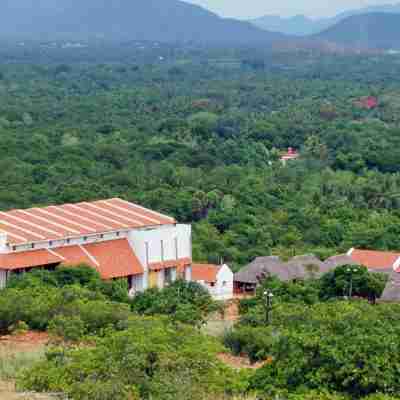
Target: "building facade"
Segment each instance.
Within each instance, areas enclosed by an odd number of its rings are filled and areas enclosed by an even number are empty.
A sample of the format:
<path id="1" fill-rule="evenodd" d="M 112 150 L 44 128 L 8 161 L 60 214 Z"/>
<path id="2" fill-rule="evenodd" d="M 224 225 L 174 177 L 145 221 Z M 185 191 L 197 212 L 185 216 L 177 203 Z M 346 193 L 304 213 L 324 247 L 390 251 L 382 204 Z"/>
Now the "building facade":
<path id="1" fill-rule="evenodd" d="M 0 213 L 0 287 L 4 287 L 11 274 L 42 268 L 52 269 L 60 265 L 71 265 L 86 264 L 96 269 L 104 280 L 122 278 L 127 279 L 131 294 L 153 287 L 161 288 L 180 277 L 191 280 L 192 251 L 191 226 L 179 224 L 172 218 L 121 199 L 113 199 L 24 210 L 14 210 Z"/>

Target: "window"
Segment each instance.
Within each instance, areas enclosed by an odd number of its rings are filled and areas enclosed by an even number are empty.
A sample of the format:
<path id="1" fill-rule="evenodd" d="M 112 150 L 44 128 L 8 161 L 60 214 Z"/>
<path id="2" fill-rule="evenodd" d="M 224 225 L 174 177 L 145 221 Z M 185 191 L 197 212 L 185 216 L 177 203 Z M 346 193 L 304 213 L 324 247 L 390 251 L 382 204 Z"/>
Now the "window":
<path id="1" fill-rule="evenodd" d="M 53 246 L 53 241 L 49 241 L 49 246 Z"/>
<path id="2" fill-rule="evenodd" d="M 32 250 L 33 249 L 35 248 L 35 244 L 33 242 L 31 245 Z"/>
<path id="3" fill-rule="evenodd" d="M 88 239 L 87 235 L 86 237 L 85 235 L 83 238 L 83 242 L 84 240 L 86 242 Z"/>
<path id="4" fill-rule="evenodd" d="M 12 250 L 15 251 L 17 250 L 17 246 L 12 246 Z"/>
<path id="5" fill-rule="evenodd" d="M 104 234 L 100 234 L 100 239 L 104 239 Z"/>
<path id="6" fill-rule="evenodd" d="M 211 287 L 215 287 L 215 282 L 211 282 L 210 285 Z"/>
<path id="7" fill-rule="evenodd" d="M 67 239 L 66 240 L 66 244 L 70 244 L 71 240 L 69 238 Z"/>
<path id="8" fill-rule="evenodd" d="M 116 232 L 116 236 L 119 237 L 120 236 L 120 232 Z"/>

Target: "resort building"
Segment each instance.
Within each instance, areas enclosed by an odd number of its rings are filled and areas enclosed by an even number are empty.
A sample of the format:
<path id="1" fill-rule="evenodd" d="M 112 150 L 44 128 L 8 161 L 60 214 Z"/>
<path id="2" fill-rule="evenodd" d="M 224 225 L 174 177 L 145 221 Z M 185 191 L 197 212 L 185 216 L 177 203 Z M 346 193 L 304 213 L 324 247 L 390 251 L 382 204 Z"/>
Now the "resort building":
<path id="1" fill-rule="evenodd" d="M 104 280 L 122 278 L 127 279 L 131 294 L 152 287 L 163 287 L 180 276 L 190 282 L 192 259 L 191 240 L 191 226 L 179 224 L 172 218 L 118 198 L 100 201 L 0 212 L 0 288 L 5 287 L 8 278 L 14 273 L 21 273 L 37 268 L 53 269 L 60 265 L 72 265 L 86 264 L 96 269 Z"/>

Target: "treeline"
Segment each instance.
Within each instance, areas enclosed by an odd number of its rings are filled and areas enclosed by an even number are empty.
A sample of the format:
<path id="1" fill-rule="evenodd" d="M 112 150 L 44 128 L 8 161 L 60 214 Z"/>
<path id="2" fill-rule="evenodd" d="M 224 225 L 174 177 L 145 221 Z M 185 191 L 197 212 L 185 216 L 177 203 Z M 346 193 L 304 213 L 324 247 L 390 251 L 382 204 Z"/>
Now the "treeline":
<path id="1" fill-rule="evenodd" d="M 399 88 L 396 80 L 391 79 L 397 58 L 339 57 L 305 55 L 302 61 L 292 55 L 278 54 L 268 56 L 259 50 L 177 49 L 160 49 L 152 45 L 145 51 L 154 56 L 161 51 L 170 51 L 171 56 L 163 62 L 141 62 L 95 63 L 91 62 L 43 63 L 32 54 L 29 63 L 2 64 L 0 68 L 0 90 L 3 101 L 0 106 L 0 209 L 37 206 L 120 196 L 174 216 L 180 221 L 194 223 L 195 259 L 216 262 L 222 258 L 234 266 L 242 265 L 258 255 L 279 254 L 285 256 L 312 251 L 324 257 L 353 246 L 398 249 L 399 171 Z M 278 161 L 281 152 L 290 146 L 301 150 L 302 161 L 284 168 Z M 376 95 L 380 105 L 374 110 L 359 109 L 355 101 L 366 95 Z M 79 50 L 82 58 L 93 50 L 89 48 Z"/>

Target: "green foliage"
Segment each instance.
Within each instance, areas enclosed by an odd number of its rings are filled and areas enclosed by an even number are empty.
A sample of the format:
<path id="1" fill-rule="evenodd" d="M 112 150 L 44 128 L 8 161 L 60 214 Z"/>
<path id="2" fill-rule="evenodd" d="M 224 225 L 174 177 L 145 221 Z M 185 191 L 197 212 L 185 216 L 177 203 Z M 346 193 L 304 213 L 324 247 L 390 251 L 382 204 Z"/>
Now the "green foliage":
<path id="1" fill-rule="evenodd" d="M 308 305 L 318 303 L 320 295 L 324 290 L 321 287 L 319 280 L 315 279 L 298 280 L 291 282 L 284 282 L 274 277 L 268 277 L 257 290 L 257 297 L 256 302 L 261 303 L 265 301 L 264 294 L 265 290 L 270 290 L 274 295 L 275 300 L 284 303 L 290 302 L 299 303 L 303 303 Z M 328 297 L 335 297 L 334 296 L 326 296 Z"/>
<path id="2" fill-rule="evenodd" d="M 366 298 L 374 301 L 381 296 L 389 277 L 385 274 L 377 273 L 370 273 L 367 268 L 363 267 L 347 266 L 342 266 L 324 275 L 321 280 L 321 297 L 327 299 L 334 297 L 350 296 L 349 290 L 352 290 L 352 296 L 356 296 Z"/>
<path id="3" fill-rule="evenodd" d="M 46 330 L 50 324 L 55 334 L 63 334 L 63 326 L 67 336 L 76 336 L 76 332 L 82 333 L 100 334 L 102 329 L 108 326 L 116 326 L 127 320 L 130 315 L 129 305 L 109 301 L 99 292 L 77 286 L 67 286 L 63 288 L 41 286 L 24 289 L 9 288 L 0 292 L 0 331 L 7 332 L 20 321 L 24 321 L 32 330 Z"/>
<path id="4" fill-rule="evenodd" d="M 135 296 L 131 302 L 132 310 L 143 315 L 170 315 L 173 320 L 190 324 L 201 324 L 209 313 L 215 310 L 217 306 L 213 301 L 209 293 L 200 285 L 194 282 L 186 282 L 182 280 L 178 280 L 167 287 L 163 289 L 150 289 Z"/>
<path id="5" fill-rule="evenodd" d="M 265 318 L 252 325 L 242 322 L 226 336 L 225 343 L 236 353 L 247 353 L 253 361 L 260 360 L 270 360 L 251 377 L 250 388 L 268 396 L 280 393 L 295 394 L 310 390 L 325 390 L 331 393 L 336 392 L 352 398 L 359 398 L 377 393 L 392 394 L 400 391 L 396 370 L 400 364 L 400 358 L 396 356 L 399 344 L 396 338 L 400 332 L 400 325 L 396 321 L 399 306 L 386 304 L 372 305 L 365 301 L 330 301 L 309 306 L 301 303 L 277 304 L 273 310 L 272 323 L 266 327 Z"/>
<path id="6" fill-rule="evenodd" d="M 102 280 L 99 273 L 93 268 L 83 264 L 71 267 L 65 266 L 58 267 L 55 271 L 51 271 L 39 269 L 33 270 L 28 273 L 17 275 L 12 275 L 7 284 L 7 288 L 22 289 L 48 287 L 52 288 L 77 285 L 86 287 L 88 289 L 101 293 L 113 301 L 129 303 L 128 290 L 128 284 L 126 279 L 107 281 Z"/>
<path id="7" fill-rule="evenodd" d="M 47 354 L 47 360 L 36 366 L 22 375 L 19 382 L 20 388 L 43 392 L 62 392 L 75 399 L 119 399 L 124 400 L 137 399 L 172 400 L 176 399 L 199 400 L 213 396 L 233 394 L 238 386 L 235 380 L 240 376 L 224 366 L 214 357 L 220 346 L 188 326 L 176 326 L 159 319 L 138 317 L 131 320 L 128 329 L 122 332 L 108 331 L 104 338 L 96 340 L 95 346 L 71 349 L 55 349 Z"/>

